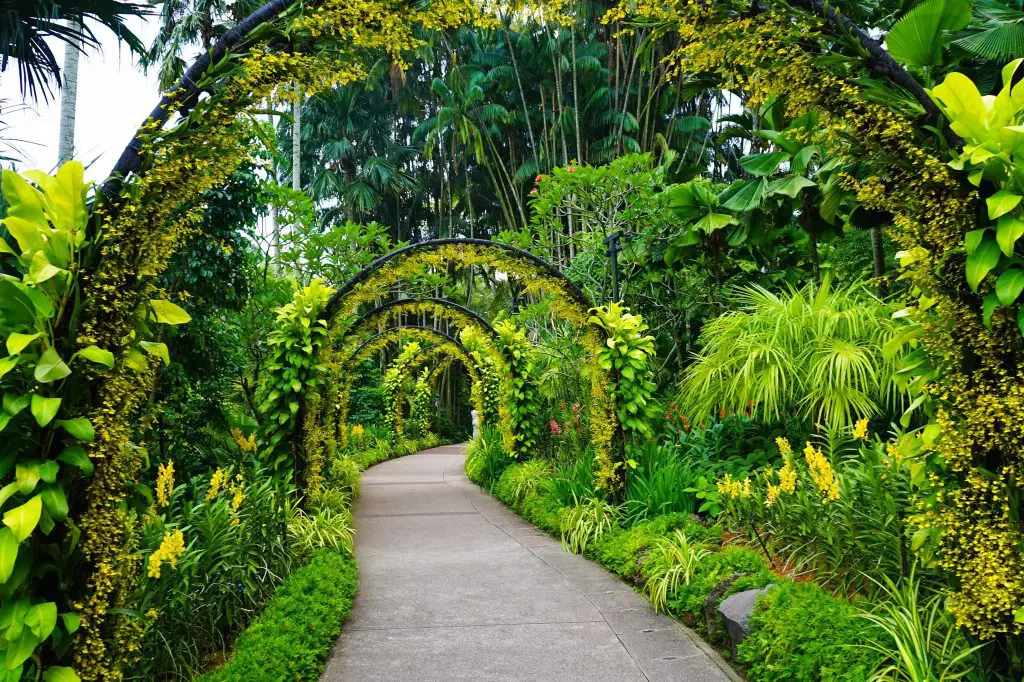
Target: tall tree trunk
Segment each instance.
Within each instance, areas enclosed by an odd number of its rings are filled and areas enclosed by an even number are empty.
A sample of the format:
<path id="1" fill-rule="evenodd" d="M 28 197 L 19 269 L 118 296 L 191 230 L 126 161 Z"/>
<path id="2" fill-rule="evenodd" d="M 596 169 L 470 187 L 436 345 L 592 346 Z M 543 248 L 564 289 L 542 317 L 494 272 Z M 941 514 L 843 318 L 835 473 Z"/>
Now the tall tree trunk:
<path id="1" fill-rule="evenodd" d="M 576 144 L 576 159 L 578 163 L 584 163 L 584 159 L 581 138 L 579 111 L 577 58 L 576 49 L 576 29 L 574 25 L 570 30 L 572 63 L 573 97 L 574 117 Z"/>
<path id="2" fill-rule="evenodd" d="M 302 97 L 301 86 L 295 82 L 296 95 L 297 99 L 293 102 L 292 111 L 293 115 L 292 138 L 292 190 L 301 190 L 301 119 Z"/>
<path id="3" fill-rule="evenodd" d="M 74 46 L 66 42 L 62 74 L 63 85 L 61 93 L 58 156 L 58 166 L 70 161 L 74 155 L 74 145 L 77 102 L 77 87 L 79 64 L 81 52 L 78 46 Z M 67 24 L 70 31 L 77 32 L 81 30 L 81 25 L 76 21 L 72 20 Z"/>

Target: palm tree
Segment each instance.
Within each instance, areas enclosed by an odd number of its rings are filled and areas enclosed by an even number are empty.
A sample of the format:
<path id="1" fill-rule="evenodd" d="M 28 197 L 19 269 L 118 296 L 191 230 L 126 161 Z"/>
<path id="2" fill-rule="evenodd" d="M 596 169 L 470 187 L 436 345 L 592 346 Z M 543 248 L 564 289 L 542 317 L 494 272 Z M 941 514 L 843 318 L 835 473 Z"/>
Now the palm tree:
<path id="1" fill-rule="evenodd" d="M 61 93 L 61 102 L 58 153 L 58 166 L 62 165 L 73 158 L 77 101 L 77 87 L 80 47 L 67 42 L 65 49 L 63 72 L 63 87 Z M 69 23 L 69 29 L 81 31 L 81 26 L 72 19 Z"/>
<path id="2" fill-rule="evenodd" d="M 144 69 L 159 68 L 159 87 L 164 91 L 170 89 L 183 74 L 190 56 L 184 53 L 192 48 L 200 53 L 209 51 L 213 44 L 237 23 L 254 11 L 263 3 L 259 0 L 161 0 L 160 30 L 148 49 L 142 55 L 140 62 Z"/>
<path id="3" fill-rule="evenodd" d="M 59 40 L 70 46 L 93 48 L 100 46 L 97 37 L 85 22 L 86 18 L 111 30 L 120 40 L 124 40 L 133 51 L 140 52 L 144 49 L 140 41 L 125 25 L 123 19 L 128 16 L 144 16 L 148 8 L 143 5 L 119 0 L 74 0 L 57 2 L 53 0 L 0 0 L 0 70 L 5 70 L 11 59 L 17 63 L 21 95 L 36 99 L 41 93 L 45 99 L 51 94 L 51 83 L 62 84 L 61 69 L 46 39 L 51 38 Z"/>

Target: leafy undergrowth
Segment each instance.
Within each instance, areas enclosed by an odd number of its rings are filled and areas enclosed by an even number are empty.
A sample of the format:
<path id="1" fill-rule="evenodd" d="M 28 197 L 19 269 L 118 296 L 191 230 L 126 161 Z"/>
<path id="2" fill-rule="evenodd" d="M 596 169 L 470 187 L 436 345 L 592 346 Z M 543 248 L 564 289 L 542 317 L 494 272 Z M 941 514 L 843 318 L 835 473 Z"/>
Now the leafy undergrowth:
<path id="1" fill-rule="evenodd" d="M 308 564 L 289 575 L 278 589 L 262 614 L 236 641 L 233 655 L 227 664 L 201 678 L 203 682 L 237 681 L 276 682 L 283 680 L 314 680 L 319 677 L 327 654 L 340 633 L 342 622 L 351 610 L 357 587 L 358 577 L 355 559 L 327 550 L 314 552 Z"/>
<path id="2" fill-rule="evenodd" d="M 529 522 L 584 553 L 644 593 L 655 607 L 683 620 L 722 650 L 729 645 L 727 632 L 713 607 L 710 622 L 704 608 L 709 596 L 714 604 L 736 592 L 776 585 L 759 603 L 751 620 L 752 634 L 737 650 L 738 665 L 754 682 L 865 680 L 881 658 L 869 645 L 877 634 L 866 620 L 856 617 L 857 607 L 813 584 L 797 584 L 773 573 L 761 554 L 746 547 L 723 544 L 722 529 L 688 513 L 659 514 L 629 525 L 622 510 L 597 500 L 563 495 L 557 473 L 539 463 L 506 461 L 494 466 L 500 455 L 483 443 L 473 443 L 468 450 L 466 468 L 470 478 L 492 493 Z M 498 472 L 496 480 L 487 476 L 487 472 Z"/>

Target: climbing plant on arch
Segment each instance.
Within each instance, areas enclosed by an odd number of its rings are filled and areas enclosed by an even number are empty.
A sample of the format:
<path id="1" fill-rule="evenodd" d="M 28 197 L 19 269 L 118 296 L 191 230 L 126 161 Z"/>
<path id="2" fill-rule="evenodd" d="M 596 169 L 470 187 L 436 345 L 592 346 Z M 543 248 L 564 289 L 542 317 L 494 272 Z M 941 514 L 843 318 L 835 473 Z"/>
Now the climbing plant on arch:
<path id="1" fill-rule="evenodd" d="M 486 266 L 513 278 L 523 293 L 546 298 L 555 317 L 566 322 L 581 332 L 581 343 L 588 349 L 591 359 L 589 367 L 591 393 L 588 407 L 591 430 L 591 444 L 595 451 L 596 475 L 601 487 L 612 490 L 621 485 L 623 463 L 615 460 L 616 439 L 621 433 L 614 397 L 615 375 L 611 367 L 602 367 L 600 355 L 606 344 L 605 330 L 591 320 L 590 313 L 593 305 L 582 291 L 559 270 L 533 254 L 506 244 L 477 239 L 442 239 L 422 242 L 396 250 L 377 259 L 339 288 L 328 304 L 326 314 L 334 338 L 342 338 L 359 323 L 357 316 L 361 306 L 372 303 L 389 294 L 395 286 L 406 280 L 415 278 L 427 271 L 445 275 L 457 268 Z M 514 453 L 528 451 L 537 440 L 528 433 L 530 421 L 527 408 L 514 404 L 508 404 L 508 415 L 503 417 L 505 444 Z M 505 350 L 502 392 L 506 403 L 529 398 L 530 392 L 523 383 L 526 377 L 516 376 L 513 357 Z M 454 320 L 457 311 L 442 306 L 433 311 Z M 333 363 L 329 356 L 323 362 L 330 367 Z M 339 352 L 333 348 L 324 354 Z M 511 352 L 522 352 L 514 347 Z"/>
<path id="2" fill-rule="evenodd" d="M 480 389 L 482 382 L 476 365 L 459 342 L 443 332 L 427 327 L 405 326 L 388 328 L 368 338 L 341 358 L 334 357 L 324 363 L 329 376 L 325 390 L 312 396 L 311 404 L 307 406 L 304 435 L 307 472 L 305 484 L 308 494 L 315 499 L 322 483 L 322 474 L 326 461 L 336 453 L 336 443 L 346 447 L 348 430 L 346 426 L 352 385 L 351 376 L 360 364 L 375 354 L 391 346 L 406 342 L 415 342 L 416 352 L 412 353 L 408 365 L 414 368 L 424 361 L 413 364 L 411 359 L 447 355 L 462 363 L 470 377 L 472 402 L 477 410 L 482 410 L 483 401 Z M 396 406 L 393 400 L 387 400 L 385 408 L 394 410 Z M 389 426 L 394 427 L 393 419 Z"/>

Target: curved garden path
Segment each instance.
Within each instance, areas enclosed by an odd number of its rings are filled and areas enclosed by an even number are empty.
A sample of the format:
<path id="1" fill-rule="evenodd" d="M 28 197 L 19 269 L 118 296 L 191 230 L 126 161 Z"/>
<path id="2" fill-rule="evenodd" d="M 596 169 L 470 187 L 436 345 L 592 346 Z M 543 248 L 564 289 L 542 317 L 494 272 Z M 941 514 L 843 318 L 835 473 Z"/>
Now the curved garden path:
<path id="1" fill-rule="evenodd" d="M 378 680 L 602 680 L 615 681 L 674 680 L 694 682 L 739 680 L 718 655 L 671 618 L 655 614 L 646 601 L 611 573 L 580 556 L 565 553 L 558 542 L 529 525 L 466 479 L 463 470 L 465 446 L 457 445 L 432 449 L 377 465 L 363 473 L 361 494 L 355 508 L 360 585 L 355 605 L 321 679 L 330 682 Z"/>

